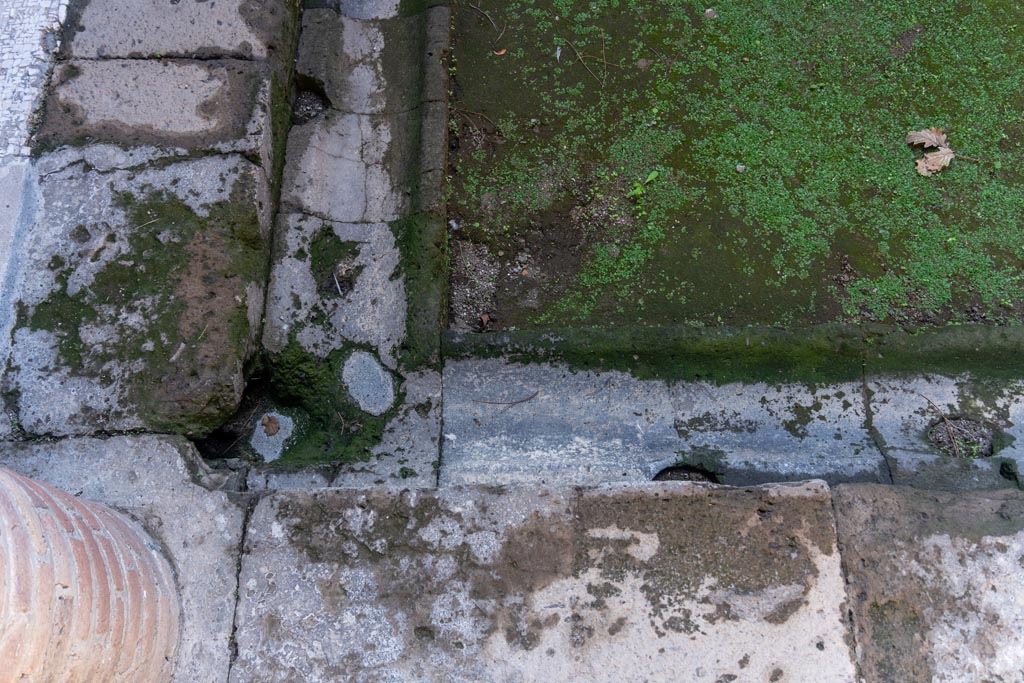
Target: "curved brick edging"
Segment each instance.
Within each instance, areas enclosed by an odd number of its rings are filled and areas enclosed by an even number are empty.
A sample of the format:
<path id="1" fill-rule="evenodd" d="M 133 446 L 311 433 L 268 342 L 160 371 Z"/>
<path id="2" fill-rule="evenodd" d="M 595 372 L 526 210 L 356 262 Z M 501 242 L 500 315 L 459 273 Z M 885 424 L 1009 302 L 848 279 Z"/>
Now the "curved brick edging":
<path id="1" fill-rule="evenodd" d="M 181 608 L 171 568 L 140 526 L 105 507 L 73 496 L 0 468 L 0 663 L 0 682 L 28 680 L 73 682 L 121 682 L 158 683 L 171 680 L 179 640 Z"/>

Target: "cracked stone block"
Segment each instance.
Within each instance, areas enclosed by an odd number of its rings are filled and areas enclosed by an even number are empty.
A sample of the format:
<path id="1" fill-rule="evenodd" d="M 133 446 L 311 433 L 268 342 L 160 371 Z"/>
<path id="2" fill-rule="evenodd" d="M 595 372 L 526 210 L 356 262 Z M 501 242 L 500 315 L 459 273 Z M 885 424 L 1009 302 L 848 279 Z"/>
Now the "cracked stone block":
<path id="1" fill-rule="evenodd" d="M 168 2 L 164 0 L 78 0 L 72 4 L 65 36 L 66 50 L 72 57 L 90 59 L 108 58 L 163 57 L 205 58 L 223 56 L 262 59 L 278 55 L 289 56 L 298 3 L 293 0 L 219 0 L 215 2 Z"/>
<path id="2" fill-rule="evenodd" d="M 579 490 L 456 488 L 433 492 L 333 490 L 279 493 L 262 498 L 251 517 L 242 564 L 237 630 L 238 656 L 231 672 L 231 683 L 297 680 L 398 681 L 647 681 L 775 681 L 852 683 L 856 678 L 844 608 L 846 597 L 827 486 L 814 482 L 742 490 L 683 483 Z"/>
<path id="3" fill-rule="evenodd" d="M 395 368 L 399 348 L 405 336 L 406 322 L 406 300 L 404 278 L 399 275 L 400 255 L 393 232 L 387 224 L 341 224 L 298 214 L 280 215 L 269 288 L 266 321 L 263 337 L 264 347 L 273 353 L 282 352 L 293 338 L 303 350 L 322 358 L 350 343 L 373 346 L 387 367 Z"/>
<path id="4" fill-rule="evenodd" d="M 588 485 L 612 481 L 650 481 L 657 472 L 675 460 L 681 444 L 674 426 L 670 391 L 663 382 L 638 380 L 625 373 L 574 372 L 563 366 L 542 364 L 522 365 L 495 359 L 447 361 L 444 370 L 444 455 L 441 472 L 442 485 L 485 484 L 501 485 L 531 483 Z"/>
<path id="5" fill-rule="evenodd" d="M 671 389 L 675 411 L 675 427 L 681 439 L 679 463 L 702 468 L 713 473 L 721 484 L 741 485 L 820 478 L 833 483 L 857 481 L 888 482 L 888 473 L 883 455 L 874 444 L 867 429 L 861 385 L 854 383 L 827 385 L 783 384 L 775 385 L 760 383 L 715 385 L 703 382 L 675 384 Z"/>
<path id="6" fill-rule="evenodd" d="M 139 165 L 143 150 L 126 153 L 107 148 L 70 151 L 39 160 L 40 177 L 30 190 L 32 211 L 11 267 L 17 276 L 4 304 L 17 312 L 12 349 L 4 379 L 5 391 L 15 399 L 19 423 L 30 434 L 63 435 L 144 428 L 201 435 L 217 426 L 236 409 L 244 386 L 243 366 L 256 349 L 263 308 L 269 233 L 267 188 L 262 170 L 240 156 L 212 156 Z"/>
<path id="7" fill-rule="evenodd" d="M 937 489 L 984 489 L 1020 486 L 1019 472 L 1024 463 L 1024 381 L 962 375 L 957 377 L 930 375 L 915 377 L 879 377 L 869 383 L 874 426 L 883 442 L 895 483 Z M 947 420 L 965 418 L 981 424 L 992 437 L 993 449 L 990 458 L 983 452 L 973 452 L 970 444 L 965 445 L 959 458 L 944 452 L 928 436 L 934 432 L 941 438 Z"/>
<path id="8" fill-rule="evenodd" d="M 286 211 L 308 214 L 343 223 L 390 222 L 406 216 L 412 208 L 412 188 L 404 181 L 407 175 L 416 176 L 419 161 L 413 158 L 419 152 L 407 145 L 410 127 L 420 121 L 417 112 L 394 115 L 371 115 L 345 114 L 330 110 L 313 121 L 293 127 L 289 135 L 282 189 L 282 203 Z"/>
<path id="9" fill-rule="evenodd" d="M 1019 581 L 1024 550 L 1024 495 L 1019 491 L 945 492 L 872 485 L 843 485 L 834 491 L 840 550 L 847 578 L 862 674 L 867 681 L 899 681 L 909 683 L 959 683 L 963 681 L 1021 681 L 1021 654 L 1024 650 L 1024 589 Z"/>
<path id="10" fill-rule="evenodd" d="M 245 512 L 222 492 L 207 490 L 195 482 L 202 470 L 193 447 L 181 437 L 133 436 L 105 439 L 75 438 L 47 443 L 0 443 L 0 465 L 22 475 L 124 512 L 138 521 L 162 547 L 174 569 L 182 605 L 180 642 L 173 679 L 174 683 L 226 682 L 230 665 L 238 558 Z"/>
<path id="11" fill-rule="evenodd" d="M 274 127 L 271 120 L 273 107 L 269 71 L 258 63 L 236 60 L 188 61 L 180 60 L 75 60 L 58 65 L 54 73 L 54 86 L 47 99 L 43 124 L 36 137 L 41 147 L 51 149 L 64 144 L 79 144 L 83 141 L 118 144 L 123 147 L 156 146 L 193 151 L 235 152 L 260 158 L 264 169 L 274 169 Z"/>

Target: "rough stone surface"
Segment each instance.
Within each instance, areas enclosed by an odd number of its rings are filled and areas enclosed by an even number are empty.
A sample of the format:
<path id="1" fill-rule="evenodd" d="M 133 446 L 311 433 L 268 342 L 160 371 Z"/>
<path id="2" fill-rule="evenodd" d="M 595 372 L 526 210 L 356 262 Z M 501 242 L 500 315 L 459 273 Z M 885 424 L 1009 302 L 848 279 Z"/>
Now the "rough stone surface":
<path id="1" fill-rule="evenodd" d="M 368 488 L 379 487 L 402 488 L 432 488 L 436 486 L 440 451 L 439 447 L 442 409 L 442 388 L 440 372 L 422 371 L 408 374 L 401 387 L 404 402 L 385 428 L 381 443 L 374 448 L 370 459 L 366 462 L 348 463 L 341 466 L 331 482 L 332 486 L 344 488 Z"/>
<path id="2" fill-rule="evenodd" d="M 13 274 L 10 270 L 13 246 L 16 242 L 19 229 L 22 225 L 21 216 L 25 196 L 24 189 L 26 174 L 30 172 L 29 162 L 21 159 L 0 159 L 0 368 L 5 367 L 10 351 L 11 330 L 15 322 L 15 310 L 6 303 L 13 289 Z M 10 432 L 11 426 L 4 409 L 0 411 L 0 439 Z"/>
<path id="3" fill-rule="evenodd" d="M 445 369 L 444 449 L 441 484 L 496 484 L 529 483 L 592 484 L 610 481 L 649 481 L 664 468 L 683 464 L 703 470 L 720 483 L 742 485 L 820 477 L 832 482 L 888 480 L 884 458 L 871 442 L 864 421 L 863 401 L 856 384 L 812 388 L 800 385 L 778 387 L 760 384 L 715 386 L 704 383 L 669 384 L 652 380 L 638 380 L 622 372 L 574 372 L 559 365 L 520 365 L 497 359 L 447 361 Z"/>
<path id="4" fill-rule="evenodd" d="M 372 354 L 362 351 L 356 351 L 351 354 L 343 366 L 342 379 L 348 392 L 363 411 L 375 416 L 382 415 L 391 408 L 395 400 L 394 380 L 388 372 Z"/>
<path id="5" fill-rule="evenodd" d="M 775 481 L 821 478 L 833 483 L 852 481 L 888 482 L 889 477 L 884 458 L 873 442 L 866 427 L 864 403 L 861 386 L 855 383 L 810 386 L 806 385 L 730 384 L 719 386 L 699 382 L 674 385 L 671 390 L 676 413 L 675 426 L 682 442 L 680 462 L 708 469 L 724 484 L 745 485 Z"/>
<path id="6" fill-rule="evenodd" d="M 400 256 L 393 233 L 387 224 L 339 224 L 308 216 L 293 214 L 277 218 L 280 229 L 276 238 L 274 262 L 269 288 L 263 344 L 272 353 L 282 352 L 292 338 L 306 351 L 322 358 L 350 343 L 373 346 L 387 366 L 393 368 L 397 365 L 397 351 L 405 335 L 406 304 L 404 282 L 398 271 Z M 323 263 L 313 245 L 327 238 L 351 247 L 349 256 L 337 262 Z"/>
<path id="7" fill-rule="evenodd" d="M 83 58 L 114 58 L 160 56 L 198 57 L 235 56 L 249 58 L 265 58 L 277 52 L 287 53 L 293 17 L 294 0 L 219 0 L 215 2 L 168 2 L 160 0 L 79 0 L 72 15 L 76 19 L 68 25 L 70 37 L 66 48 L 72 56 Z"/>
<path id="8" fill-rule="evenodd" d="M 0 444 L 0 466 L 81 497 L 124 511 L 137 520 L 162 545 L 175 570 L 182 603 L 182 635 L 174 678 L 175 683 L 226 682 L 229 667 L 237 561 L 245 513 L 222 492 L 211 492 L 195 483 L 190 472 L 198 458 L 186 440 L 172 437 L 141 436 L 104 439 L 69 439 L 53 443 Z"/>
<path id="9" fill-rule="evenodd" d="M 238 60 L 77 60 L 61 64 L 54 71 L 53 88 L 47 100 L 45 118 L 35 139 L 48 148 L 85 141 L 117 144 L 123 147 L 154 145 L 192 150 L 235 152 L 260 157 L 264 169 L 273 169 L 273 148 L 269 73 L 260 63 Z"/>
<path id="10" fill-rule="evenodd" d="M 845 595 L 827 487 L 820 483 L 741 490 L 680 483 L 639 488 L 615 487 L 594 490 L 450 489 L 434 493 L 334 490 L 312 493 L 283 493 L 263 498 L 251 518 L 242 566 L 237 624 L 238 658 L 230 674 L 233 683 L 300 680 L 397 681 L 651 681 L 855 681 L 843 606 Z"/>
<path id="11" fill-rule="evenodd" d="M 284 414 L 272 411 L 264 414 L 260 422 L 253 431 L 250 441 L 251 446 L 255 452 L 263 458 L 264 462 L 272 462 L 280 458 L 286 446 L 294 431 L 295 423 L 292 418 Z"/>
<path id="12" fill-rule="evenodd" d="M 160 548 L 138 524 L 109 508 L 0 468 L 0 568 L 0 662 L 0 682 L 9 683 L 34 680 L 74 683 L 137 681 L 170 683 L 176 659 L 181 611 L 173 573 Z"/>
<path id="13" fill-rule="evenodd" d="M 834 493 L 840 545 L 849 585 L 862 673 L 866 681 L 899 681 L 903 683 L 960 683 L 966 681 L 1021 682 L 1024 678 L 1021 666 L 1024 649 L 1024 591 L 1020 583 L 1021 559 L 1024 555 L 1024 493 L 1017 491 L 968 492 L 952 493 L 866 485 L 840 486 Z"/>
<path id="14" fill-rule="evenodd" d="M 894 482 L 898 484 L 944 489 L 989 489 L 1019 485 L 1019 473 L 1024 463 L 1024 382 L 963 376 L 954 377 L 932 376 L 878 378 L 869 383 L 874 427 L 878 432 L 891 466 Z M 940 412 L 948 418 L 965 417 L 983 422 L 1000 435 L 994 456 L 989 458 L 956 458 L 945 455 L 928 441 L 928 433 L 931 427 L 942 422 Z"/>
<path id="15" fill-rule="evenodd" d="M 138 149 L 128 154 L 102 149 L 69 150 L 38 162 L 39 181 L 30 183 L 8 274 L 4 303 L 19 312 L 10 359 L 4 378 L 5 389 L 16 391 L 19 421 L 29 433 L 62 435 L 147 427 L 187 432 L 207 431 L 236 408 L 243 387 L 242 366 L 253 350 L 263 308 L 262 265 L 266 260 L 268 220 L 260 211 L 268 206 L 263 171 L 239 156 L 213 156 L 149 166 L 136 164 L 157 154 Z"/>
<path id="16" fill-rule="evenodd" d="M 67 8 L 67 0 L 0 0 L 0 160 L 12 157 L 26 158 L 30 155 L 29 136 L 32 116 L 42 96 L 55 49 L 59 46 L 58 33 Z"/>

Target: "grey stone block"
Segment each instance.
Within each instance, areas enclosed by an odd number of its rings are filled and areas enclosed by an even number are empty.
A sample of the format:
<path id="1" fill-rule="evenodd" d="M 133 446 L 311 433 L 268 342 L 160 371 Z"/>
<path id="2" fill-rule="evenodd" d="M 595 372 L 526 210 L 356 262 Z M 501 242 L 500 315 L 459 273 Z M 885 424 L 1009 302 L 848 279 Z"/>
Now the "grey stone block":
<path id="1" fill-rule="evenodd" d="M 874 426 L 883 442 L 895 483 L 937 489 L 987 489 L 1017 486 L 1024 459 L 1024 381 L 974 377 L 967 375 L 955 377 L 933 375 L 916 377 L 878 377 L 869 383 Z M 943 428 L 943 415 L 946 419 L 963 417 L 986 424 L 996 437 L 996 448 L 993 457 L 951 457 L 932 444 L 928 436 L 933 427 Z"/>
<path id="2" fill-rule="evenodd" d="M 557 365 L 520 365 L 497 359 L 447 361 L 444 371 L 444 437 L 441 477 L 442 485 L 483 484 L 510 484 L 589 485 L 612 481 L 649 481 L 665 464 L 674 462 L 681 445 L 674 424 L 670 392 L 662 382 L 637 380 L 624 373 L 575 372 Z"/>
<path id="3" fill-rule="evenodd" d="M 964 492 L 951 493 L 866 485 L 839 486 L 834 493 L 840 547 L 849 589 L 863 680 L 919 683 L 973 681 L 1021 681 L 1021 654 L 1024 650 L 1024 591 L 1020 583 L 1021 559 L 1024 555 L 1024 494 L 1018 491 Z"/>
<path id="4" fill-rule="evenodd" d="M 417 169 L 413 157 L 418 151 L 404 144 L 411 124 L 419 122 L 418 111 L 394 116 L 343 114 L 332 110 L 308 123 L 294 127 L 289 135 L 281 202 L 285 210 L 308 214 L 343 223 L 390 222 L 407 215 L 411 208 L 412 191 L 403 181 L 410 173 L 414 178 Z"/>
<path id="5" fill-rule="evenodd" d="M 271 120 L 272 103 L 269 71 L 259 63 L 235 60 L 191 61 L 177 60 L 76 60 L 59 65 L 54 71 L 54 86 L 47 98 L 44 123 L 35 138 L 46 148 L 85 142 L 111 143 L 126 147 L 153 145 L 196 151 L 236 152 L 260 157 L 264 168 L 273 169 L 274 132 Z"/>
<path id="6" fill-rule="evenodd" d="M 240 551 L 244 511 L 222 492 L 209 491 L 194 482 L 191 472 L 197 471 L 198 456 L 184 438 L 141 436 L 104 439 L 71 439 L 50 443 L 0 444 L 0 466 L 82 497 L 118 509 L 137 519 L 164 549 L 175 571 L 183 609 L 181 642 L 173 679 L 174 683 L 226 682 L 230 663 L 236 587 L 236 566 Z"/>
<path id="7" fill-rule="evenodd" d="M 62 435 L 145 428 L 201 434 L 213 428 L 236 409 L 243 386 L 242 366 L 255 350 L 264 299 L 262 270 L 269 250 L 268 192 L 262 170 L 239 156 L 215 156 L 102 171 L 88 166 L 90 156 L 111 163 L 119 161 L 108 149 L 57 154 L 63 165 L 54 167 L 44 156 L 38 167 L 49 169 L 27 188 L 25 229 L 16 247 L 2 306 L 18 313 L 10 360 L 3 379 L 6 390 L 16 392 L 19 421 L 29 433 Z"/>
<path id="8" fill-rule="evenodd" d="M 406 301 L 404 278 L 399 275 L 400 256 L 392 230 L 387 224 L 340 224 L 298 214 L 280 215 L 270 281 L 263 344 L 272 353 L 281 352 L 293 338 L 303 350 L 322 358 L 349 343 L 373 346 L 387 367 L 395 368 L 398 349 L 405 337 Z M 327 253 L 328 242 L 333 242 L 342 260 L 326 264 L 327 272 L 314 272 L 314 260 L 322 260 L 313 253 Z"/>
<path id="9" fill-rule="evenodd" d="M 15 323 L 16 311 L 8 300 L 10 293 L 14 274 L 11 269 L 19 233 L 26 231 L 22 219 L 22 208 L 25 197 L 26 176 L 31 174 L 29 161 L 17 158 L 0 159 L 0 368 L 5 368 L 10 351 L 11 329 Z M 11 428 L 9 419 L 0 418 L 0 437 L 9 432 Z"/>
<path id="10" fill-rule="evenodd" d="M 250 438 L 250 447 L 266 462 L 273 462 L 281 457 L 288 442 L 295 430 L 295 421 L 290 416 L 274 411 L 263 414 L 260 424 L 255 427 Z"/>
<path id="11" fill-rule="evenodd" d="M 742 490 L 678 483 L 640 487 L 612 486 L 596 490 L 502 489 L 451 489 L 429 492 L 327 490 L 313 493 L 283 493 L 263 498 L 251 518 L 242 566 L 237 627 L 238 656 L 231 673 L 232 683 L 275 681 L 516 681 L 695 681 L 766 680 L 852 682 L 856 679 L 844 609 L 846 599 L 827 488 L 820 483 Z"/>
<path id="12" fill-rule="evenodd" d="M 883 455 L 874 444 L 868 432 L 861 386 L 854 383 L 814 386 L 799 384 L 769 385 L 764 383 L 715 385 L 700 382 L 676 384 L 671 389 L 676 414 L 675 425 L 681 439 L 680 462 L 709 470 L 723 483 L 737 485 L 818 478 L 834 483 L 854 481 L 887 482 L 888 473 Z"/>
<path id="13" fill-rule="evenodd" d="M 381 443 L 377 445 L 368 461 L 341 465 L 330 484 L 336 488 L 372 488 L 381 487 L 405 489 L 435 488 L 439 464 L 442 403 L 442 391 L 441 374 L 430 371 L 410 373 L 401 386 L 404 401 L 397 414 L 385 427 Z"/>
<path id="14" fill-rule="evenodd" d="M 290 52 L 297 3 L 292 0 L 219 0 L 215 2 L 167 2 L 163 0 L 88 0 L 78 2 L 71 13 L 72 18 L 65 36 L 66 50 L 74 57 L 89 59 L 164 56 L 195 57 L 203 58 L 229 56 L 260 59 Z"/>

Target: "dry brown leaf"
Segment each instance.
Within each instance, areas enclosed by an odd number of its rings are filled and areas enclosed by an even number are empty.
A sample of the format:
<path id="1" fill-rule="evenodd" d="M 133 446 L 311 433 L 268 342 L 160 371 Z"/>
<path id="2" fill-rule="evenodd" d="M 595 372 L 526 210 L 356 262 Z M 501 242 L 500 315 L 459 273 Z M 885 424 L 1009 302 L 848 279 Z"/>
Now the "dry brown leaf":
<path id="1" fill-rule="evenodd" d="M 940 147 L 937 151 L 927 152 L 923 158 L 917 160 L 916 164 L 918 173 L 923 176 L 929 176 L 938 172 L 950 164 L 951 160 L 955 157 L 954 151 L 948 147 Z"/>
<path id="2" fill-rule="evenodd" d="M 271 415 L 264 415 L 261 422 L 267 436 L 270 437 L 274 436 L 280 432 L 280 424 L 277 418 Z"/>
<path id="3" fill-rule="evenodd" d="M 946 136 L 941 128 L 933 127 L 909 133 L 906 137 L 906 143 L 910 145 L 919 145 L 923 147 L 950 147 Z"/>

